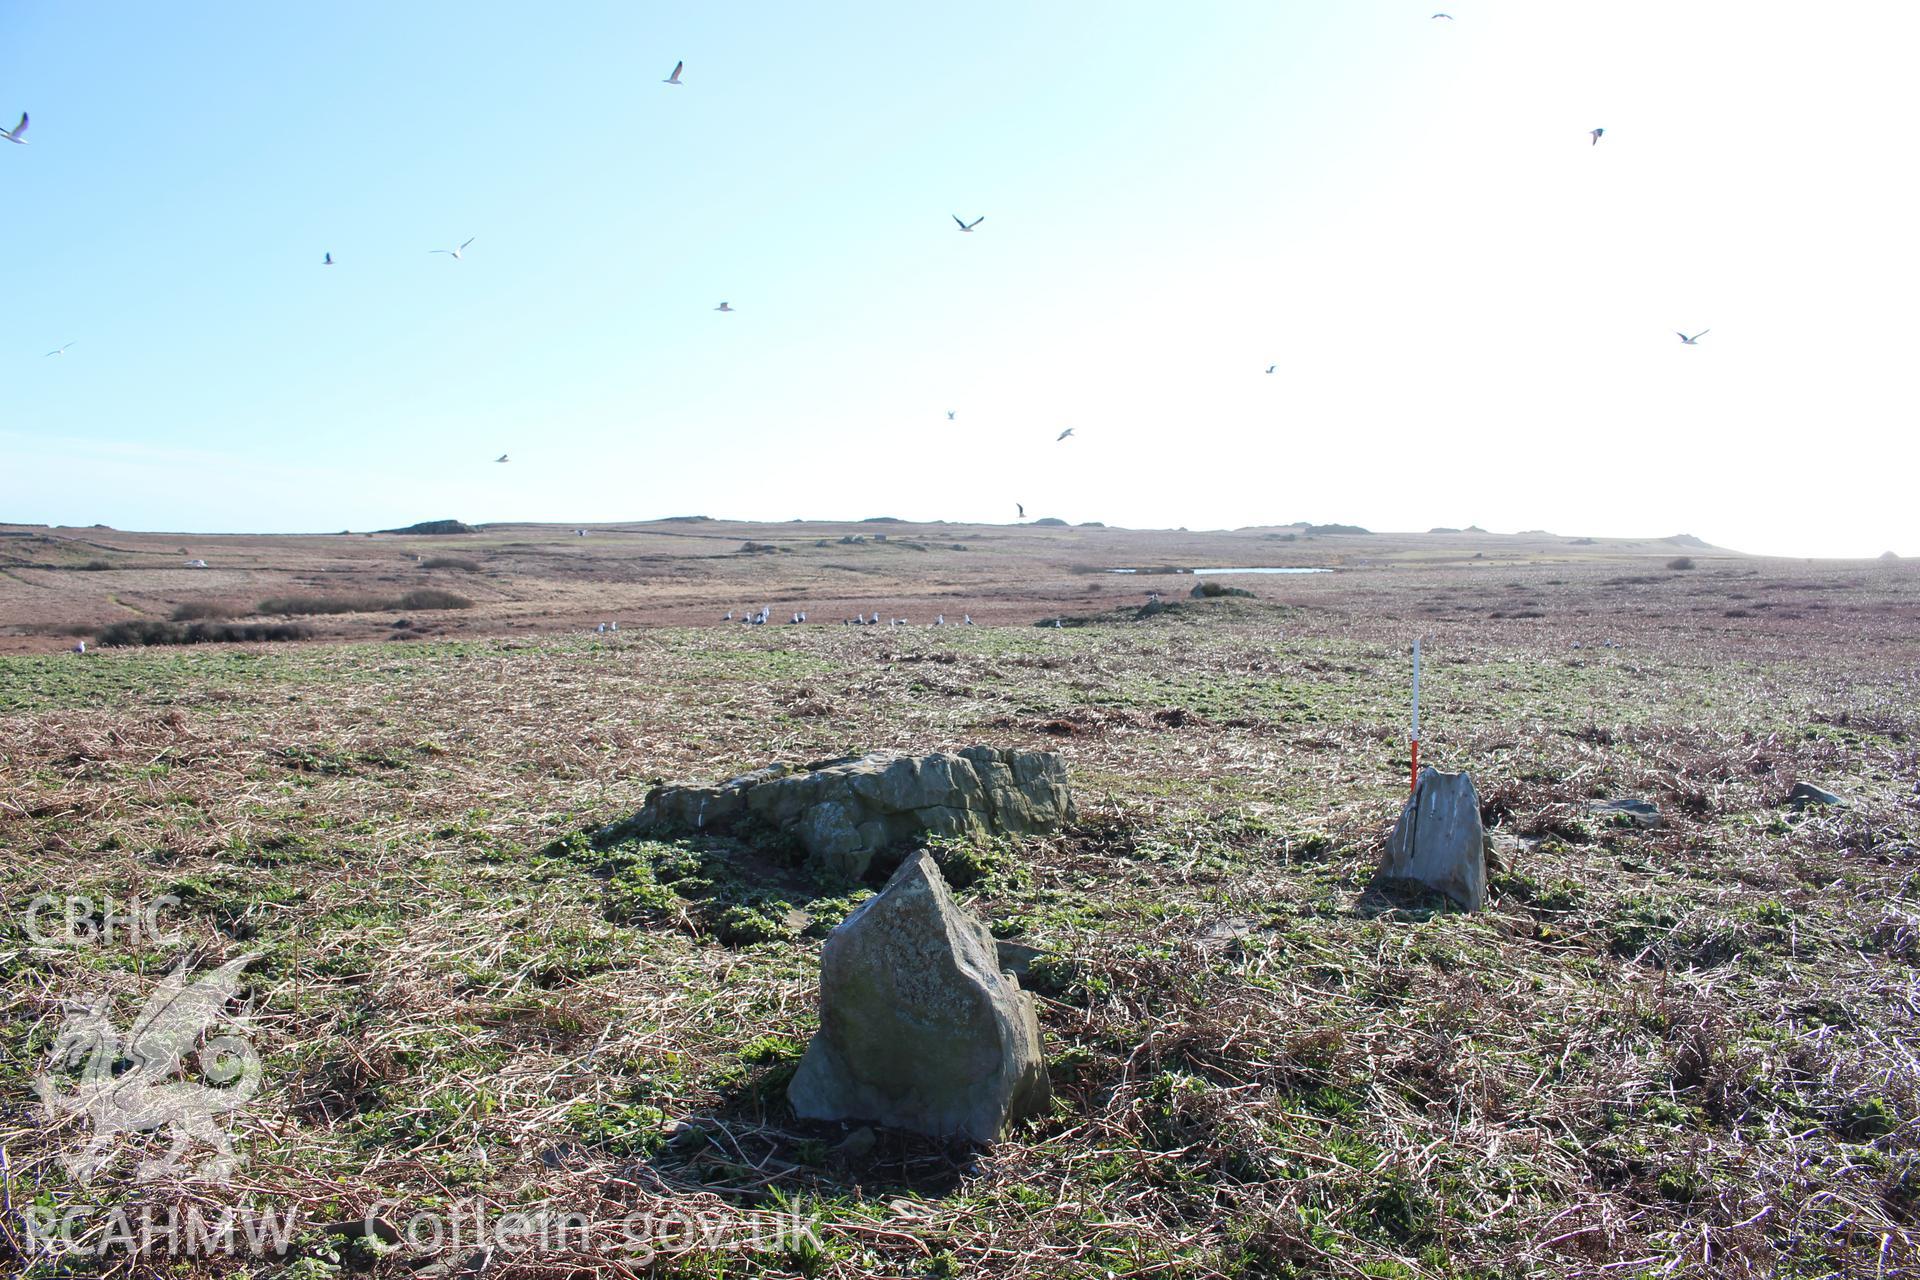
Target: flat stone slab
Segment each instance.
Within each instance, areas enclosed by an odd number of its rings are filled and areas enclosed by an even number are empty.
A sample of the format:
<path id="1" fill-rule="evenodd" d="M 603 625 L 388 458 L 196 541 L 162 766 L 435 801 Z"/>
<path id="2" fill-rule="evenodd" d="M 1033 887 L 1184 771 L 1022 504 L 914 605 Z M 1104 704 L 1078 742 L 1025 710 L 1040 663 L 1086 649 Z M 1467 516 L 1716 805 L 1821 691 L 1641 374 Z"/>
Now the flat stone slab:
<path id="1" fill-rule="evenodd" d="M 638 814 L 602 834 L 621 835 L 656 830 L 729 832 L 753 824 L 792 835 L 803 848 L 811 866 L 830 876 L 850 880 L 862 877 L 879 851 L 932 835 L 1052 834 L 1076 816 L 1064 762 L 1057 753 L 976 746 L 922 756 L 883 752 L 800 765 L 774 764 L 715 786 L 661 786 L 651 791 Z"/>

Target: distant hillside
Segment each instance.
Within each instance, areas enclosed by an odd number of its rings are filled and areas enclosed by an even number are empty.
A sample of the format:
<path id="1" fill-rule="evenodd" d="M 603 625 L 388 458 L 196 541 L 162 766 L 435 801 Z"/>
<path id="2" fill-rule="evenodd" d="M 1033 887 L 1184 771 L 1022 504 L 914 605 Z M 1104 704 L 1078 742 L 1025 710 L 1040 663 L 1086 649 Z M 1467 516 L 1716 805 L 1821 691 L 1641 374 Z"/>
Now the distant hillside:
<path id="1" fill-rule="evenodd" d="M 466 534 L 476 532 L 474 528 L 458 520 L 450 519 L 420 522 L 406 527 L 378 531 L 383 533 L 405 535 L 443 535 Z"/>

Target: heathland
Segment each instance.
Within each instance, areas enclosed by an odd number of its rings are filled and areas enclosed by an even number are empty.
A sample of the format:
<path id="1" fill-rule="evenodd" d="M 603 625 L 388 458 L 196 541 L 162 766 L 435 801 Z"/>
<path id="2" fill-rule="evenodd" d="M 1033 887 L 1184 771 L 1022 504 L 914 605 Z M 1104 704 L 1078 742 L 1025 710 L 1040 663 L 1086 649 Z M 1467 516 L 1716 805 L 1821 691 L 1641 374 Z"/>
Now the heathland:
<path id="1" fill-rule="evenodd" d="M 123 1274 L 399 1274 L 411 1258 L 323 1226 L 459 1203 L 580 1213 L 607 1230 L 561 1250 L 448 1255 L 449 1274 L 540 1277 L 646 1272 L 612 1225 L 661 1209 L 695 1210 L 741 1239 L 797 1205 L 815 1237 L 718 1252 L 675 1246 L 655 1274 L 1176 1276 L 1891 1275 L 1920 1268 L 1920 571 L 1903 562 L 1810 563 L 1744 557 L 1690 541 L 1459 534 L 1153 533 L 1093 528 L 684 522 L 590 528 L 514 526 L 448 536 L 210 537 L 8 527 L 0 552 L 0 844 L 6 848 L 1 1140 L 10 1203 L 297 1206 L 308 1225 L 285 1258 L 129 1263 Z M 1061 751 L 1081 817 L 1061 836 L 936 849 L 951 879 L 997 931 L 1045 949 L 1032 974 L 1056 1096 L 1051 1112 L 985 1150 L 795 1120 L 783 1089 L 814 1026 L 819 936 L 872 886 L 809 884 L 720 839 L 594 845 L 583 834 L 634 810 L 655 780 L 714 781 L 768 762 L 976 743 Z M 229 1179 L 132 1181 L 131 1158 L 83 1183 L 60 1158 L 87 1142 L 85 1116 L 50 1121 L 33 1095 L 74 1001 L 95 1000 L 124 1029 L 163 973 L 245 957 L 242 1028 L 261 1061 L 260 1092 L 224 1120 L 245 1163 Z M 1408 644 L 1424 637 L 1423 759 L 1473 772 L 1496 843 L 1490 910 L 1468 915 L 1372 876 L 1407 785 Z M 24 921 L 41 897 L 167 903 L 167 936 L 37 942 Z M 301 621 L 311 639 L 65 650 L 114 622 Z M 9 1270 L 58 1274 L 15 1224 L 0 1233 Z M 1623 798 L 1655 803 L 1660 826 L 1609 821 L 1589 806 Z M 1328 568 L 1332 573 L 1201 578 L 1174 570 L 1233 566 Z M 1794 783 L 1817 783 L 1846 803 L 1794 807 Z M 842 627 L 875 610 L 911 627 Z M 719 621 L 767 605 L 767 627 Z M 1202 580 L 1252 593 L 1195 599 Z"/>

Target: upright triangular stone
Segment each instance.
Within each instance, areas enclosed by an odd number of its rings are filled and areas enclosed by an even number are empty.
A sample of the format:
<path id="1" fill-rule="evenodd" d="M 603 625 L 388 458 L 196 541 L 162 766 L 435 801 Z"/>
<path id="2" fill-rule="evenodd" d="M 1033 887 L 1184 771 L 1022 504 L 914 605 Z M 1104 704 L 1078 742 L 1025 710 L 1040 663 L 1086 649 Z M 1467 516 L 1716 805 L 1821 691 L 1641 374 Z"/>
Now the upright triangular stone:
<path id="1" fill-rule="evenodd" d="M 821 966 L 820 1030 L 811 1041 L 788 1091 L 797 1115 L 815 1119 L 858 1119 L 941 1137 L 961 1136 L 985 1143 L 1001 1137 L 1010 1122 L 1043 1109 L 1050 1094 L 1033 999 L 999 964 L 994 939 L 985 923 L 955 903 L 933 859 L 923 850 L 910 855 L 881 892 L 848 916 L 824 941 Z"/>
<path id="2" fill-rule="evenodd" d="M 1446 895 L 1469 910 L 1480 910 L 1486 906 L 1486 856 L 1478 795 L 1468 772 L 1446 774 L 1432 769 L 1422 769 L 1413 795 L 1408 799 L 1389 839 L 1382 875 L 1414 880 Z"/>

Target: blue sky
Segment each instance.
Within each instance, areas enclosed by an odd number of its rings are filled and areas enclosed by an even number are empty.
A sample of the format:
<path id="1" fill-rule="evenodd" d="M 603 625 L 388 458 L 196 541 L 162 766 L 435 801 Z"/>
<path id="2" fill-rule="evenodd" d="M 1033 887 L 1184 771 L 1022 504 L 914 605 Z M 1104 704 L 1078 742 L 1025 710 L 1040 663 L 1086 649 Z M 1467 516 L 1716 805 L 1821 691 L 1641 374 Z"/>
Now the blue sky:
<path id="1" fill-rule="evenodd" d="M 1914 511 L 1915 198 L 1910 190 L 1913 12 L 1743 3 L 1473 3 L 1441 22 L 1410 3 L 688 5 L 10 4 L 0 9 L 0 115 L 32 111 L 31 146 L 0 148 L 8 228 L 0 264 L 0 519 L 192 530 L 337 530 L 441 517 L 581 521 L 669 515 L 1010 520 L 1014 511 L 1145 526 L 1221 527 L 1309 518 L 1400 529 L 1463 523 L 1593 534 L 1695 533 L 1741 549 L 1808 555 L 1920 554 Z M 464 262 L 428 254 L 474 236 Z M 961 236 L 949 215 L 987 220 Z M 685 86 L 659 83 L 684 58 Z"/>

